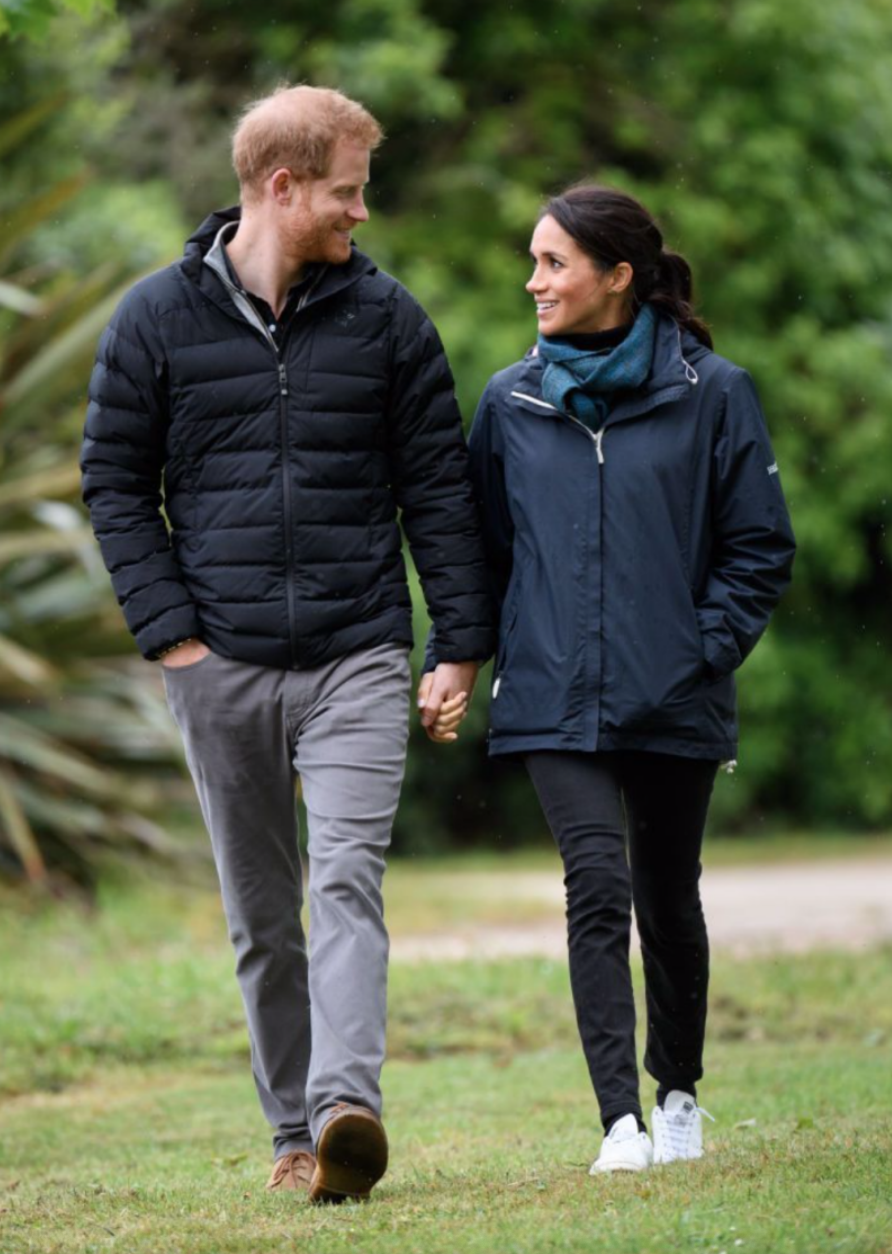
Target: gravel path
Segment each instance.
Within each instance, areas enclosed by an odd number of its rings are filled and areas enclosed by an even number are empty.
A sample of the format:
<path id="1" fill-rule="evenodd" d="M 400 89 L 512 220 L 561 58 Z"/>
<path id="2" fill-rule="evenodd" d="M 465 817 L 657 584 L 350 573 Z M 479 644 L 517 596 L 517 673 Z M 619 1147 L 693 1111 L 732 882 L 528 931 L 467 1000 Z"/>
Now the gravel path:
<path id="1" fill-rule="evenodd" d="M 798 952 L 818 948 L 864 948 L 892 941 L 892 859 L 858 859 L 705 870 L 702 883 L 703 899 L 713 949 L 741 955 L 771 952 Z M 529 956 L 564 958 L 566 951 L 563 911 L 563 886 L 558 876 L 506 875 L 503 896 L 516 899 L 518 919 L 523 917 L 524 902 L 536 901 L 536 920 L 525 926 L 470 926 L 455 931 L 394 937 L 391 952 L 395 961 L 486 959 Z M 541 920 L 542 902 L 554 902 L 555 919 Z"/>

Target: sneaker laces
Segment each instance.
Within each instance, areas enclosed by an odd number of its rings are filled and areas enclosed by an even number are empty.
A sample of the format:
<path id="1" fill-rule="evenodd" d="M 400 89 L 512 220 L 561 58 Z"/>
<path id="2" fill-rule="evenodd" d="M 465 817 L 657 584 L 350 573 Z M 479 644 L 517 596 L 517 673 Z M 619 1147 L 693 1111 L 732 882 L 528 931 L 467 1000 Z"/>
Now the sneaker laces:
<path id="1" fill-rule="evenodd" d="M 662 1123 L 672 1153 L 680 1157 L 686 1156 L 689 1151 L 691 1137 L 696 1126 L 696 1115 L 705 1116 L 715 1123 L 715 1119 L 706 1109 L 692 1103 L 688 1108 L 683 1107 L 673 1112 L 667 1112 L 661 1109 Z"/>

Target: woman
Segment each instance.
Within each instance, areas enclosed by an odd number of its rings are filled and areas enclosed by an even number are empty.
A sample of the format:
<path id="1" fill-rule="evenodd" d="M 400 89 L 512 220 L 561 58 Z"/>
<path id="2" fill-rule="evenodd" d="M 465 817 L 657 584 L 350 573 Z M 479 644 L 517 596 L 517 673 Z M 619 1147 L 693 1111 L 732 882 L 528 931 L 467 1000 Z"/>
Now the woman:
<path id="1" fill-rule="evenodd" d="M 666 250 L 651 214 L 632 198 L 609 188 L 580 185 L 549 201 L 532 236 L 533 275 L 526 287 L 537 303 L 538 347 L 488 382 L 469 444 L 501 615 L 491 703 L 490 753 L 522 754 L 565 865 L 571 982 L 580 1033 L 606 1136 L 591 1173 L 633 1169 L 702 1155 L 701 1111 L 697 1105 L 706 1015 L 708 944 L 699 893 L 701 843 L 716 769 L 737 754 L 734 671 L 754 647 L 790 577 L 794 541 L 756 391 L 746 372 L 713 352 L 709 331 L 691 310 L 691 270 L 682 256 Z M 641 940 L 647 1001 L 646 1067 L 658 1084 L 651 1145 L 639 1097 L 629 945 L 633 901 Z M 467 702 L 458 698 L 440 711 L 433 738 L 452 739 Z"/>

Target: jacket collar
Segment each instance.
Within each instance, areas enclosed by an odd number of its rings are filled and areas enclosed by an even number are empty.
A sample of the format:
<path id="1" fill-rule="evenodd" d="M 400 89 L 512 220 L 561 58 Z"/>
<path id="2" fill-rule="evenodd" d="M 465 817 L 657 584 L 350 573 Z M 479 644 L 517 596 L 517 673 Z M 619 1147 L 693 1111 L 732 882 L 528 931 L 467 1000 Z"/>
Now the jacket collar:
<path id="1" fill-rule="evenodd" d="M 246 311 L 233 295 L 237 290 L 231 281 L 222 254 L 222 243 L 234 230 L 241 217 L 241 206 L 234 206 L 211 214 L 186 242 L 182 264 L 183 272 L 212 299 L 219 303 L 227 298 L 238 308 L 240 314 L 254 324 L 256 316 L 249 318 Z M 375 273 L 378 269 L 374 262 L 354 246 L 347 262 L 342 265 L 320 265 L 316 279 L 301 306 L 306 307 L 349 287 L 366 275 Z"/>
<path id="2" fill-rule="evenodd" d="M 653 362 L 650 375 L 641 388 L 624 395 L 613 408 L 607 420 L 608 424 L 645 413 L 659 405 L 680 399 L 690 394 L 700 381 L 695 365 L 708 350 L 670 318 L 661 314 L 657 327 Z M 521 371 L 513 383 L 512 396 L 525 404 L 525 409 L 543 415 L 560 413 L 546 401 L 542 394 L 543 363 L 534 347 L 525 357 Z"/>

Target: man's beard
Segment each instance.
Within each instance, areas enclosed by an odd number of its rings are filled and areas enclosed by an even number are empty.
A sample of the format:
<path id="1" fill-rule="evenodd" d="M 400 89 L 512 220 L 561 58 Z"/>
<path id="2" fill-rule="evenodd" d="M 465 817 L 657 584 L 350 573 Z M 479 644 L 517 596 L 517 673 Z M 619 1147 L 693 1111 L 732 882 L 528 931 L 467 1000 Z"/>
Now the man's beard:
<path id="1" fill-rule="evenodd" d="M 324 262 L 330 264 L 345 264 L 349 259 L 352 251 L 350 241 L 334 233 L 334 229 L 331 225 L 322 223 L 307 216 L 288 228 L 283 242 L 290 253 L 304 262 Z"/>

